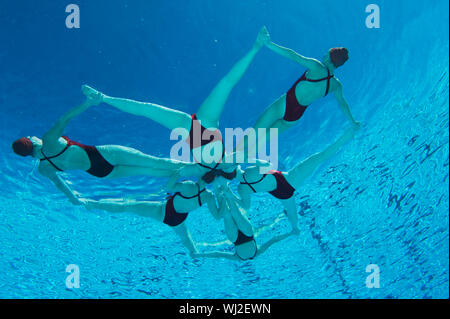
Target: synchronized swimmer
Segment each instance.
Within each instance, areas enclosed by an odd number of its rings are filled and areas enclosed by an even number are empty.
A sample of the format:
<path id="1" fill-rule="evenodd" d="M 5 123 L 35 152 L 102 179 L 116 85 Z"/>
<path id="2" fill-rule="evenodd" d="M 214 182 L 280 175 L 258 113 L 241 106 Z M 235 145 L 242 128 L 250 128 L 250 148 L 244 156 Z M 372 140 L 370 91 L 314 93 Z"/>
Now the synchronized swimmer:
<path id="1" fill-rule="evenodd" d="M 64 193 L 73 204 L 78 205 L 82 204 L 76 194 L 71 190 L 67 184 L 57 173 L 70 170 L 82 170 L 98 178 L 116 178 L 140 175 L 159 177 L 171 176 L 175 170 L 183 168 L 182 172 L 189 176 L 193 170 L 195 164 L 151 156 L 132 148 L 116 145 L 88 146 L 75 141 L 62 134 L 69 121 L 92 106 L 98 104 L 100 100 L 93 98 L 87 98 L 85 102 L 69 111 L 54 124 L 52 128 L 43 135 L 42 139 L 35 136 L 23 137 L 13 143 L 12 147 L 15 153 L 24 157 L 31 156 L 39 160 L 38 170 L 40 174 L 50 179 L 60 191 Z"/>
<path id="2" fill-rule="evenodd" d="M 348 50 L 344 48 L 331 48 L 322 61 L 302 56 L 290 49 L 284 48 L 272 42 L 267 29 L 263 27 L 250 51 L 234 65 L 230 71 L 219 82 L 193 115 L 178 110 L 155 104 L 108 96 L 86 85 L 82 85 L 82 92 L 87 97 L 85 101 L 65 114 L 40 138 L 33 136 L 20 138 L 11 145 L 15 153 L 22 156 L 30 156 L 39 160 L 39 173 L 48 178 L 62 191 L 73 204 L 115 213 L 128 212 L 151 218 L 170 226 L 178 236 L 193 258 L 212 257 L 247 260 L 260 255 L 275 243 L 300 232 L 298 225 L 298 215 L 294 192 L 319 166 L 338 152 L 340 148 L 352 138 L 360 125 L 353 117 L 342 93 L 342 85 L 333 72 L 348 60 Z M 332 92 L 351 125 L 339 139 L 322 151 L 307 158 L 286 172 L 270 170 L 270 163 L 257 159 L 255 164 L 244 169 L 237 163 L 225 160 L 225 148 L 219 128 L 219 121 L 229 94 L 245 73 L 255 56 L 264 45 L 268 48 L 304 66 L 307 70 L 289 91 L 267 108 L 255 123 L 254 128 L 277 128 L 279 135 L 295 125 L 312 102 Z M 169 129 L 183 128 L 189 133 L 187 141 L 195 162 L 187 162 L 151 156 L 135 149 L 118 145 L 88 146 L 75 141 L 63 135 L 64 129 L 72 119 L 88 109 L 101 103 L 105 103 L 125 112 L 146 117 Z M 163 201 L 135 201 L 112 199 L 93 200 L 78 196 L 57 173 L 68 170 L 82 170 L 98 178 L 119 178 L 139 175 L 170 178 L 164 188 L 173 194 Z M 273 237 L 264 244 L 257 244 L 256 240 L 262 230 L 255 230 L 246 214 L 251 206 L 251 195 L 258 192 L 268 192 L 279 200 L 292 227 L 292 232 Z M 223 220 L 227 239 L 234 246 L 234 253 L 222 251 L 199 252 L 197 243 L 193 240 L 186 223 L 189 213 L 199 208 L 205 203 L 213 218 Z M 241 140 L 234 152 L 243 152 L 260 147 L 262 142 L 268 140 L 258 136 L 255 144 L 245 146 Z M 201 154 L 205 151 L 213 156 L 213 164 L 204 162 Z M 239 183 L 236 195 L 230 188 L 230 182 L 236 179 Z M 277 218 L 274 223 L 261 229 L 271 228 L 277 223 Z M 196 139 L 196 129 L 200 132 L 200 139 Z M 206 133 L 210 137 L 206 140 L 201 138 Z M 193 179 L 180 181 L 181 177 Z M 214 191 L 207 188 L 210 183 Z"/>

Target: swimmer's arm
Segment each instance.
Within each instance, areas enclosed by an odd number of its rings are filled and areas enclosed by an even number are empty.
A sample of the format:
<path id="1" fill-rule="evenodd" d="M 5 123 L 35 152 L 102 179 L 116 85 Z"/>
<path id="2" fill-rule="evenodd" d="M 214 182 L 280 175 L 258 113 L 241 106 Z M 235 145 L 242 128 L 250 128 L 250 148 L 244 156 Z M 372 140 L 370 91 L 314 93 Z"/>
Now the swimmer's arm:
<path id="1" fill-rule="evenodd" d="M 287 238 L 293 234 L 294 233 L 284 233 L 286 234 L 276 236 L 271 239 L 262 245 L 258 250 L 258 255 L 260 255 L 264 253 L 268 248 L 274 244 Z"/>
<path id="2" fill-rule="evenodd" d="M 64 115 L 54 124 L 52 128 L 43 135 L 43 141 L 44 145 L 47 143 L 56 143 L 62 135 L 64 130 L 67 125 L 72 119 L 85 111 L 90 107 L 96 103 L 93 99 L 88 98 L 81 104 L 77 107 L 73 108 Z"/>
<path id="3" fill-rule="evenodd" d="M 348 104 L 345 99 L 343 94 L 342 85 L 339 81 L 338 83 L 338 87 L 334 93 L 334 94 L 339 106 L 344 114 L 350 122 L 351 123 L 359 127 L 360 123 L 354 120 Z"/>
<path id="4" fill-rule="evenodd" d="M 312 58 L 306 57 L 303 56 L 291 49 L 283 47 L 279 45 L 272 42 L 267 42 L 266 46 L 273 51 L 281 55 L 298 63 L 308 69 L 314 69 L 320 66 L 320 62 L 317 60 Z"/>
<path id="5" fill-rule="evenodd" d="M 50 175 L 46 175 L 60 191 L 64 193 L 71 203 L 75 205 L 81 205 L 81 203 L 79 199 L 75 194 L 69 187 L 65 181 L 63 181 L 61 177 L 56 174 L 48 174 Z"/>

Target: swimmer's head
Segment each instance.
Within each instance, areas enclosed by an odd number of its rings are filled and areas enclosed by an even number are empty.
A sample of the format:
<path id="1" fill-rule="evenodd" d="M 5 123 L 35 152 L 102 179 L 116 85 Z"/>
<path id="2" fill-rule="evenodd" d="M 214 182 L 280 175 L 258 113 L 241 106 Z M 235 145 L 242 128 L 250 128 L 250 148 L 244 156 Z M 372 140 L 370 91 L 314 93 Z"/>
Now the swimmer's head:
<path id="1" fill-rule="evenodd" d="M 33 156 L 36 150 L 41 148 L 42 146 L 42 142 L 39 138 L 35 137 L 23 137 L 13 142 L 12 147 L 14 152 L 18 155 L 26 157 L 27 156 Z"/>
<path id="2" fill-rule="evenodd" d="M 235 245 L 235 252 L 238 257 L 243 260 L 253 259 L 256 256 L 257 252 L 257 245 L 255 241 L 256 240 L 251 240 L 251 241 L 237 245 Z"/>
<path id="3" fill-rule="evenodd" d="M 335 66 L 333 67 L 337 68 L 343 65 L 348 59 L 349 58 L 348 51 L 345 47 L 337 47 L 329 49 L 328 55 L 330 62 Z"/>

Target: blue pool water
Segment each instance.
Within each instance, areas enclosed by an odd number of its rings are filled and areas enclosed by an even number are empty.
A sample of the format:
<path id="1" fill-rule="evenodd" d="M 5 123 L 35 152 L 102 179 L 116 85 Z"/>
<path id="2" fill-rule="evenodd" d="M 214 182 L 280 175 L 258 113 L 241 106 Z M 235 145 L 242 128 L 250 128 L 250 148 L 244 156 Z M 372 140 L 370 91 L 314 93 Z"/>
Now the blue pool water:
<path id="1" fill-rule="evenodd" d="M 375 1 L 381 11 L 381 29 L 368 29 L 365 24 L 367 1 L 357 0 L 210 1 L 76 0 L 81 10 L 81 29 L 65 28 L 65 8 L 69 1 L 30 1 L 0 2 L 0 70 L 0 153 L 0 298 L 449 298 L 449 115 L 448 2 L 443 0 L 421 1 Z M 108 94 L 158 103 L 193 113 L 225 72 L 250 48 L 261 25 L 267 26 L 274 41 L 308 56 L 319 58 L 332 46 L 346 46 L 350 52 L 350 61 L 335 73 L 343 83 L 345 95 L 356 118 L 363 122 L 363 128 L 342 151 L 319 169 L 297 192 L 301 234 L 275 245 L 254 261 L 192 260 L 169 228 L 151 220 L 131 215 L 116 215 L 74 207 L 49 182 L 38 175 L 31 160 L 19 158 L 11 152 L 11 141 L 25 135 L 42 135 L 66 110 L 82 101 L 80 86 L 86 82 Z M 264 48 L 231 94 L 221 121 L 221 127 L 250 127 L 266 106 L 288 89 L 303 71 L 301 67 Z M 68 126 L 67 135 L 87 144 L 118 144 L 134 147 L 152 155 L 169 156 L 169 131 L 154 123 L 102 105 L 85 112 Z M 331 96 L 314 104 L 294 129 L 281 137 L 279 155 L 282 169 L 290 168 L 301 159 L 322 149 L 339 135 L 348 124 Z M 142 177 L 108 181 L 96 179 L 82 172 L 65 174 L 74 189 L 86 197 L 161 198 L 164 180 Z M 214 221 L 203 207 L 190 215 L 187 222 L 196 241 L 219 241 L 225 238 L 222 222 Z M 268 223 L 282 211 L 279 205 L 269 194 L 257 194 L 249 217 L 256 227 Z M 67 264 L 77 264 L 80 269 L 80 289 L 66 289 Z M 365 284 L 368 264 L 377 264 L 380 270 L 380 288 L 368 289 Z M 284 221 L 261 240 L 289 230 L 288 222 Z"/>

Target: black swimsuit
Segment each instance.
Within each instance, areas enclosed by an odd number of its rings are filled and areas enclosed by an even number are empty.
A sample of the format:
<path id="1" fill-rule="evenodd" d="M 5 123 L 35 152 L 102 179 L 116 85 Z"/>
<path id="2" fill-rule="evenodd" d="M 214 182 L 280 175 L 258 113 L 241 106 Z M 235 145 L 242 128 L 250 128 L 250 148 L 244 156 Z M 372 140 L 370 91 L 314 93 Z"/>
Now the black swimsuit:
<path id="1" fill-rule="evenodd" d="M 201 147 L 209 144 L 216 141 L 220 141 L 222 144 L 222 153 L 221 160 L 223 160 L 225 153 L 225 147 L 223 143 L 222 136 L 219 130 L 213 131 L 209 130 L 200 124 L 200 122 L 197 118 L 196 113 L 191 116 L 192 119 L 190 132 L 188 137 L 186 141 L 190 147 L 191 151 L 195 148 Z M 204 174 L 202 178 L 207 184 L 212 183 L 217 176 L 221 176 L 229 180 L 235 179 L 236 175 L 236 170 L 230 173 L 225 172 L 222 170 L 216 168 L 220 165 L 220 161 L 213 167 L 207 166 L 202 163 L 198 162 L 196 163 L 200 166 L 210 170 L 209 172 Z M 203 135 L 206 130 L 209 134 L 209 139 L 204 140 Z M 200 132 L 200 144 L 198 139 L 194 138 L 196 132 Z"/>
<path id="2" fill-rule="evenodd" d="M 238 236 L 234 244 L 236 245 L 240 245 L 254 240 L 254 236 L 248 236 L 243 233 L 239 230 L 238 231 Z"/>
<path id="3" fill-rule="evenodd" d="M 330 79 L 334 77 L 334 75 L 330 75 L 329 69 L 327 67 L 328 76 L 324 78 L 313 80 L 315 79 L 310 79 L 306 78 L 306 70 L 300 79 L 299 78 L 287 93 L 286 98 L 286 104 L 285 113 L 283 118 L 285 121 L 292 122 L 299 120 L 305 111 L 308 106 L 301 105 L 298 101 L 295 91 L 298 84 L 303 81 L 312 82 L 319 82 L 327 80 L 327 84 L 326 91 L 324 96 L 328 95 L 330 84 Z"/>
<path id="4" fill-rule="evenodd" d="M 184 222 L 187 217 L 189 213 L 181 213 L 176 211 L 174 205 L 174 199 L 177 195 L 185 199 L 192 199 L 196 197 L 198 198 L 198 207 L 202 206 L 200 194 L 207 189 L 200 190 L 200 187 L 197 183 L 198 189 L 198 193 L 193 196 L 185 196 L 178 192 L 169 197 L 166 203 L 165 210 L 165 216 L 163 222 L 164 223 L 172 227 L 177 226 Z"/>
<path id="5" fill-rule="evenodd" d="M 252 236 L 248 236 L 243 233 L 239 230 L 238 231 L 238 236 L 235 242 L 234 243 L 235 246 L 241 245 L 252 241 L 255 243 L 255 247 L 256 247 L 254 255 L 251 257 L 246 259 L 252 259 L 256 256 L 257 252 L 257 245 L 253 235 Z M 243 260 L 247 260 L 245 259 L 244 259 L 237 254 L 238 257 Z"/>
<path id="6" fill-rule="evenodd" d="M 90 146 L 79 143 L 72 140 L 65 136 L 61 137 L 66 140 L 67 144 L 63 150 L 57 154 L 53 156 L 46 156 L 41 149 L 41 153 L 44 157 L 39 161 L 48 161 L 55 169 L 59 171 L 64 171 L 54 164 L 52 160 L 58 157 L 64 153 L 70 146 L 77 146 L 81 148 L 85 151 L 89 158 L 91 166 L 87 171 L 87 173 L 100 178 L 105 177 L 111 173 L 114 168 L 115 167 L 111 164 L 103 157 L 95 146 Z"/>
<path id="7" fill-rule="evenodd" d="M 268 172 L 268 174 L 264 174 L 258 181 L 252 182 L 247 182 L 244 174 L 243 177 L 244 181 L 239 184 L 248 185 L 255 194 L 257 192 L 252 185 L 254 185 L 262 181 L 269 174 L 275 177 L 277 183 L 277 187 L 272 191 L 268 192 L 278 199 L 287 199 L 291 198 L 294 194 L 295 190 L 289 183 L 283 175 L 282 172 L 272 170 Z"/>

